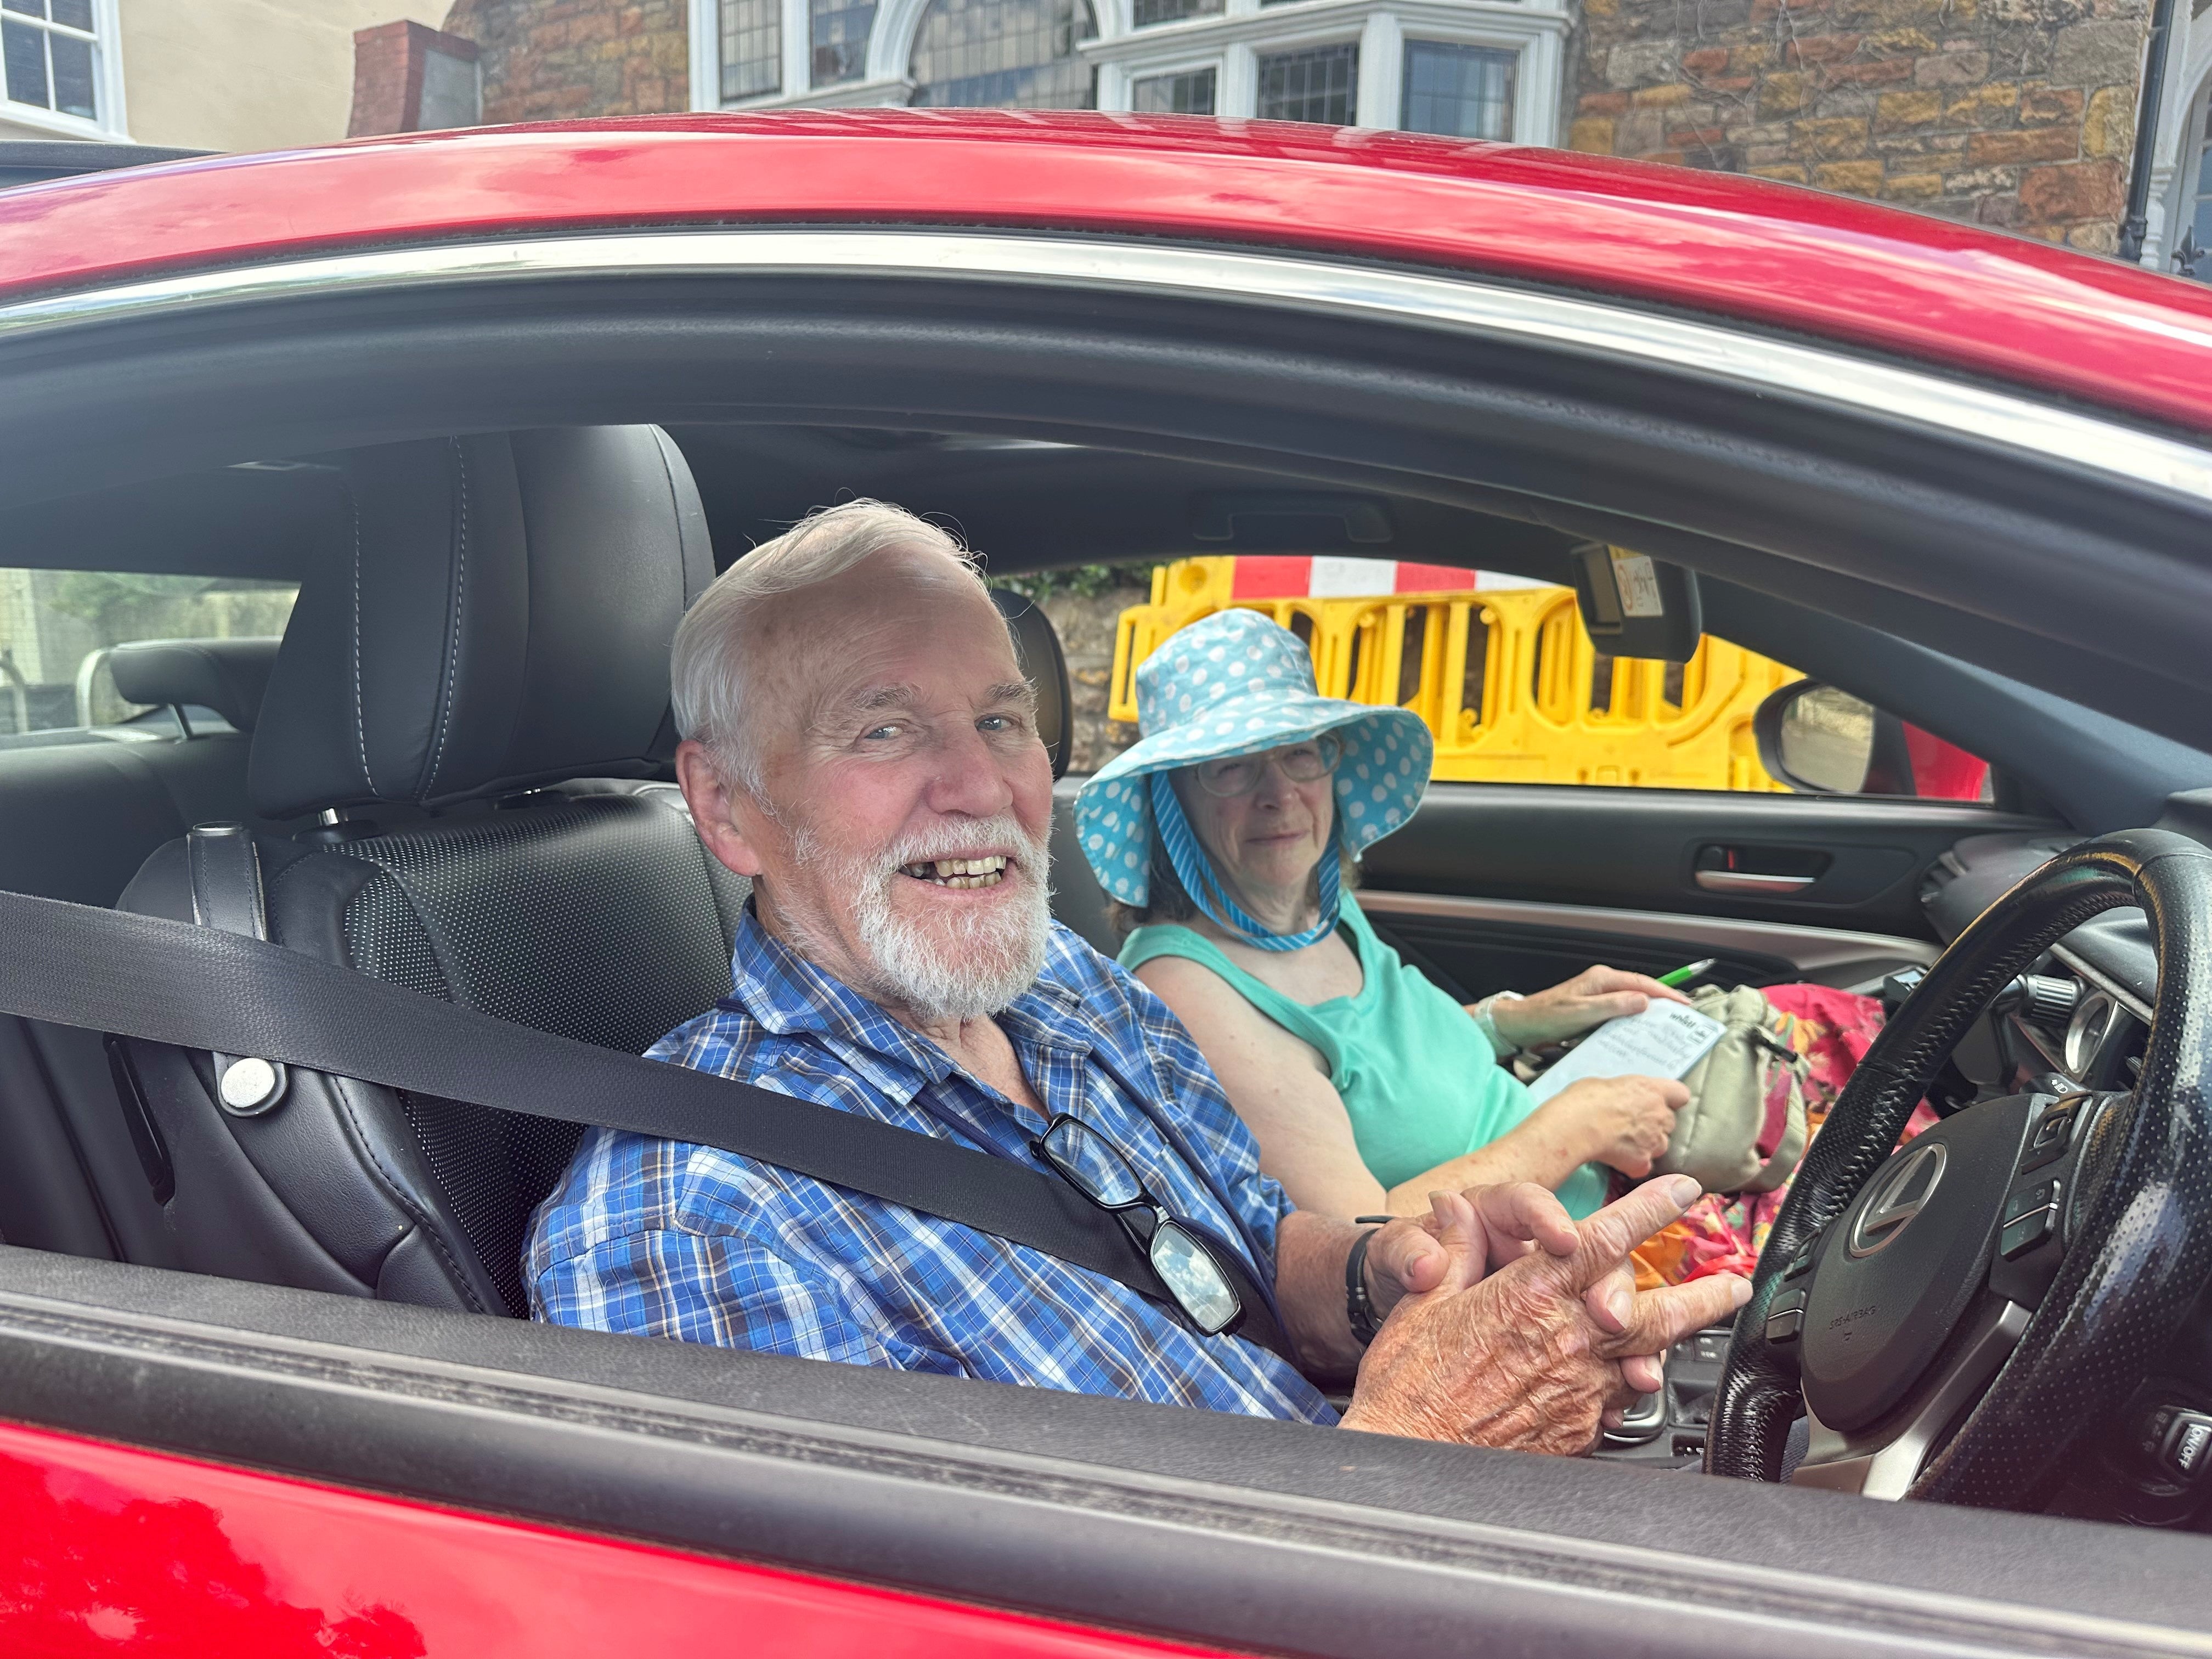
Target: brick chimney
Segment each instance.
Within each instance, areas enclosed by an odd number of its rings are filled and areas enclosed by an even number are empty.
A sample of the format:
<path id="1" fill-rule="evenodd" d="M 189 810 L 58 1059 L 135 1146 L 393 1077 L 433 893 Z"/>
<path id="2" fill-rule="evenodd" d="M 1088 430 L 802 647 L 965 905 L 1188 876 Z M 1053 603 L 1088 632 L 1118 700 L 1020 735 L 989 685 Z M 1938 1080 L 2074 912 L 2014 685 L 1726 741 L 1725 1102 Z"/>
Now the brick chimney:
<path id="1" fill-rule="evenodd" d="M 400 21 L 356 31 L 353 100 L 348 137 L 471 126 L 482 119 L 476 42 L 410 21 Z"/>

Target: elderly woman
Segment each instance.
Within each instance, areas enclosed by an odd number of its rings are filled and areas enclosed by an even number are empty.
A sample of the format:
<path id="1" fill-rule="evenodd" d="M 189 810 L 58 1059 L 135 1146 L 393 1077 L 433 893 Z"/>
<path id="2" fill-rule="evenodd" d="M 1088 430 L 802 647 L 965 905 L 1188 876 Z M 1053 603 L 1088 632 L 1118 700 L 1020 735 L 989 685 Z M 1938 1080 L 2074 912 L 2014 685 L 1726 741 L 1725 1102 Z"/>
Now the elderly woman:
<path id="1" fill-rule="evenodd" d="M 1503 991 L 1463 1008 L 1376 937 L 1350 892 L 1346 862 L 1409 819 L 1428 780 L 1432 743 L 1413 713 L 1319 697 L 1309 653 L 1291 632 L 1241 609 L 1206 618 L 1174 635 L 1136 673 L 1142 739 L 1084 788 L 1076 810 L 1079 843 L 1129 934 L 1120 961 L 1167 1002 L 1191 1032 L 1259 1142 L 1261 1163 L 1300 1206 L 1340 1217 L 1427 1214 L 1429 1193 L 1490 1182 L 1534 1181 L 1553 1189 L 1577 1218 L 1603 1205 L 1610 1169 L 1642 1177 L 1665 1146 L 1686 1091 L 1674 1080 L 1635 1077 L 1579 1081 L 1540 1106 L 1504 1063 L 1522 1048 L 1566 1038 L 1677 994 L 1646 976 L 1597 967 L 1533 996 Z"/>

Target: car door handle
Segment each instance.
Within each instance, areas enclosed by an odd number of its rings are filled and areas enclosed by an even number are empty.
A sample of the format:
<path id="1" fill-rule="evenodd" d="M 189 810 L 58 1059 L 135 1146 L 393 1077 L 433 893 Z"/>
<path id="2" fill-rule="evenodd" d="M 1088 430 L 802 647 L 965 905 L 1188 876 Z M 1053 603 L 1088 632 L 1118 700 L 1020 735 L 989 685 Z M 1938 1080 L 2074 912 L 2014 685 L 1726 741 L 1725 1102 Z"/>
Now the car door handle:
<path id="1" fill-rule="evenodd" d="M 1816 875 L 1760 873 L 1721 869 L 1699 869 L 1694 872 L 1694 882 L 1702 890 L 1737 895 L 1786 896 L 1803 890 L 1820 879 Z"/>

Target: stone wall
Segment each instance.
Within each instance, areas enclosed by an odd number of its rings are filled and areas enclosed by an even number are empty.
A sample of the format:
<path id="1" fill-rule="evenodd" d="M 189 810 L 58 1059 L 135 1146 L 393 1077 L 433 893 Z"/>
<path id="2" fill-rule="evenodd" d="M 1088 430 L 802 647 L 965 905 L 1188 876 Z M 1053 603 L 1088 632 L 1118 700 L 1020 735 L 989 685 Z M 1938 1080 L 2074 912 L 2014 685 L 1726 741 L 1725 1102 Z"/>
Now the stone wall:
<path id="1" fill-rule="evenodd" d="M 458 0 L 445 20 L 444 29 L 479 44 L 483 91 L 483 121 L 489 124 L 680 112 L 690 107 L 688 9 L 684 0 Z"/>
<path id="2" fill-rule="evenodd" d="M 1071 678 L 1073 744 L 1069 771 L 1079 774 L 1092 773 L 1137 740 L 1136 726 L 1107 719 L 1116 624 L 1121 611 L 1146 599 L 1143 590 L 1124 588 L 1087 596 L 1062 593 L 1045 599 L 1042 605 L 1060 638 Z"/>
<path id="3" fill-rule="evenodd" d="M 1585 0 L 1568 143 L 1577 149 L 1750 173 L 1883 200 L 2106 253 L 2113 251 L 2123 210 L 2148 0 Z"/>

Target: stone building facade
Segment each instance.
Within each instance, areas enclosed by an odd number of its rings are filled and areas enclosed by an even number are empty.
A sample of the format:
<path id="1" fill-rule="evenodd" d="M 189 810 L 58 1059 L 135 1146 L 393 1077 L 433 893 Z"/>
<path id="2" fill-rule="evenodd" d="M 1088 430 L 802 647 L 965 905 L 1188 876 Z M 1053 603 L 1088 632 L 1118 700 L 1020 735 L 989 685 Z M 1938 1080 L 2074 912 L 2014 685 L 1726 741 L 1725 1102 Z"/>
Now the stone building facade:
<path id="1" fill-rule="evenodd" d="M 2148 191 L 2143 264 L 2172 270 L 2212 235 L 2212 14 L 2173 0 L 2154 142 L 2137 158 L 2135 140 L 2154 0 L 456 0 L 443 27 L 477 46 L 487 122 L 698 109 L 978 102 L 1284 117 L 1496 137 L 1757 176 L 1871 198 L 2108 255 L 2120 250 L 2132 178 Z"/>
<path id="2" fill-rule="evenodd" d="M 2124 204 L 2148 10 L 2144 0 L 1584 0 L 1568 143 L 1572 149 L 1754 174 L 1891 202 L 2110 254 L 2116 250 Z"/>

